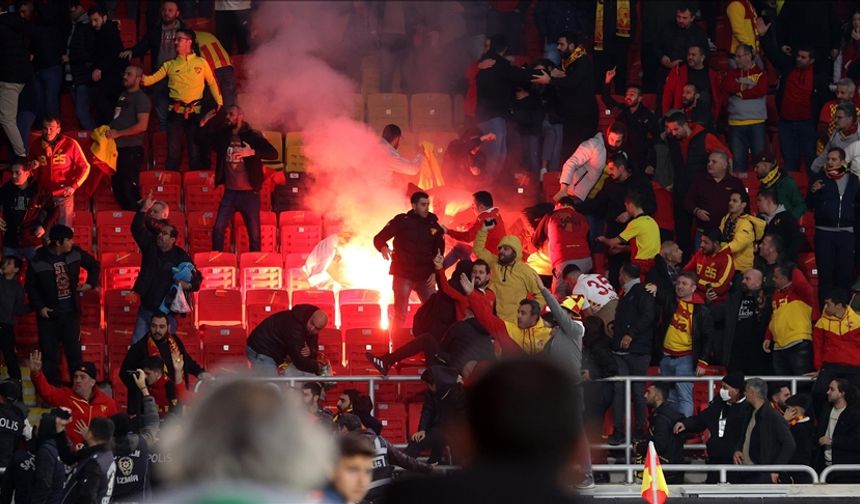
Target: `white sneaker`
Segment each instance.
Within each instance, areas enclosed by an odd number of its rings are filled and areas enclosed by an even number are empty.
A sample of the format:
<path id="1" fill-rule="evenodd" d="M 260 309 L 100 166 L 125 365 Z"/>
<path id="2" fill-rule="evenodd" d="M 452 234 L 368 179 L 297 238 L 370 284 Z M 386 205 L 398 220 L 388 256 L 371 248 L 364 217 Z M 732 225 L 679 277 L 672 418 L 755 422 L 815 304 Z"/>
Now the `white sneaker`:
<path id="1" fill-rule="evenodd" d="M 594 479 L 592 474 L 586 474 L 582 480 L 575 485 L 577 489 L 591 489 L 595 488 L 595 484 Z"/>

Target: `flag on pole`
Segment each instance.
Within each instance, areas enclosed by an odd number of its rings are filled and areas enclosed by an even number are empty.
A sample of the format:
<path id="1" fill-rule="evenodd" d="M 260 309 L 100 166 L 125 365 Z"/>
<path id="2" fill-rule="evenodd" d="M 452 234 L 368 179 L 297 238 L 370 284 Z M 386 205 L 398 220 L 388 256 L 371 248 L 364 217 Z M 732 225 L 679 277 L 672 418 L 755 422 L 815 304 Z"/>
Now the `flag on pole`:
<path id="1" fill-rule="evenodd" d="M 643 472 L 643 478 L 641 491 L 643 499 L 650 504 L 663 504 L 667 499 L 669 495 L 669 491 L 653 441 L 649 443 L 648 450 L 646 454 Z"/>

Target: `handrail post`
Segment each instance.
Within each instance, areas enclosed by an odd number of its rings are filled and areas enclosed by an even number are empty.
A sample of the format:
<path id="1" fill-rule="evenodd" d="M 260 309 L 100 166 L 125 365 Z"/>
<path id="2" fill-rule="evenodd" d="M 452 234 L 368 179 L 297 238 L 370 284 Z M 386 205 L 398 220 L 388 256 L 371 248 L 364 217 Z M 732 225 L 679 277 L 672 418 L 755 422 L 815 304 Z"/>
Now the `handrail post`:
<path id="1" fill-rule="evenodd" d="M 368 380 L 369 384 L 369 390 L 368 395 L 372 404 L 375 406 L 376 404 L 374 392 L 375 392 L 375 387 L 374 387 L 376 379 L 376 378 L 372 377 Z"/>
<path id="2" fill-rule="evenodd" d="M 722 483 L 726 483 L 727 481 L 727 471 L 724 467 L 719 470 L 719 482 Z"/>
<path id="3" fill-rule="evenodd" d="M 625 456 L 626 464 L 631 464 L 632 455 L 632 435 L 631 431 L 632 417 L 631 410 L 632 394 L 631 377 L 625 377 Z M 632 470 L 629 474 L 630 478 L 628 482 L 632 482 Z M 641 421 L 641 419 L 636 419 L 637 421 Z"/>

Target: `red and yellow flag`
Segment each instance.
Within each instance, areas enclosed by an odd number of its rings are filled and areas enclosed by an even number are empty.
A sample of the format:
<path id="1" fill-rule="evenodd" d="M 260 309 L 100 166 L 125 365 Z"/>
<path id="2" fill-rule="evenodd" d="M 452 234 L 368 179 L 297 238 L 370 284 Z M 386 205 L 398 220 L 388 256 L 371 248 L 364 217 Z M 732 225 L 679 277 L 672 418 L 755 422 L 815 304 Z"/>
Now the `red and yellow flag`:
<path id="1" fill-rule="evenodd" d="M 643 499 L 650 504 L 663 504 L 667 499 L 669 495 L 669 491 L 661 466 L 660 461 L 655 448 L 653 442 L 649 442 L 648 450 L 645 458 L 645 462 L 643 472 L 643 478 L 641 491 Z"/>

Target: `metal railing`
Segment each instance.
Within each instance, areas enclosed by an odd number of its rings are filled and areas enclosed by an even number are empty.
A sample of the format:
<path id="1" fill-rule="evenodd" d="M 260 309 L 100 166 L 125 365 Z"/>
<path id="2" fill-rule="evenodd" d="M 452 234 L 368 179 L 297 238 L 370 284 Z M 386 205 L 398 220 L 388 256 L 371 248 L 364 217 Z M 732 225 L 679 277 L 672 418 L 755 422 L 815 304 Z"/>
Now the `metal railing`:
<path id="1" fill-rule="evenodd" d="M 757 465 L 703 464 L 660 464 L 663 472 L 719 472 L 719 483 L 727 483 L 727 472 L 764 472 L 768 473 L 803 472 L 809 475 L 812 479 L 812 483 L 819 483 L 819 476 L 814 469 L 805 465 Z M 643 470 L 642 464 L 599 464 L 592 467 L 593 471 L 610 472 L 626 472 L 626 483 L 634 483 L 634 473 Z M 826 471 L 822 475 L 822 479 L 825 475 Z"/>
<path id="2" fill-rule="evenodd" d="M 834 472 L 860 471 L 860 464 L 840 464 L 838 465 L 833 465 L 829 466 L 822 471 L 820 475 L 820 483 L 826 483 L 829 475 Z"/>
<path id="3" fill-rule="evenodd" d="M 608 449 L 625 450 L 625 463 L 630 465 L 632 458 L 632 424 L 631 420 L 632 406 L 632 382 L 708 382 L 708 401 L 713 400 L 713 393 L 714 383 L 722 381 L 723 376 L 693 376 L 689 377 L 667 376 L 615 376 L 598 380 L 605 382 L 623 382 L 625 398 L 625 418 L 629 421 L 625 421 L 625 444 L 613 445 L 599 445 L 600 448 Z M 792 394 L 796 393 L 797 387 L 797 382 L 810 382 L 814 380 L 810 377 L 780 376 L 757 376 L 765 381 L 772 382 L 789 382 Z M 685 445 L 685 448 L 698 449 L 703 449 L 705 445 Z"/>

